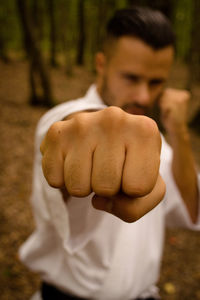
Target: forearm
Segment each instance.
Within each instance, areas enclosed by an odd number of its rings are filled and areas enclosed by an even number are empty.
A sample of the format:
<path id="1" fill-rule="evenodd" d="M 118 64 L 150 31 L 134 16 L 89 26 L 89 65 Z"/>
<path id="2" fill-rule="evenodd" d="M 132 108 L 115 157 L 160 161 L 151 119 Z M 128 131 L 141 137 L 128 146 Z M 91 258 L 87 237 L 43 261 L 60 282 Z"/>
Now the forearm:
<path id="1" fill-rule="evenodd" d="M 191 218 L 191 220 L 195 223 L 197 219 L 198 213 L 198 196 L 197 177 L 195 164 L 190 141 L 189 132 L 187 126 L 182 127 L 184 128 L 180 128 L 174 133 L 169 136 L 169 140 L 173 150 L 172 170 L 175 181 L 177 186 L 184 201 Z"/>

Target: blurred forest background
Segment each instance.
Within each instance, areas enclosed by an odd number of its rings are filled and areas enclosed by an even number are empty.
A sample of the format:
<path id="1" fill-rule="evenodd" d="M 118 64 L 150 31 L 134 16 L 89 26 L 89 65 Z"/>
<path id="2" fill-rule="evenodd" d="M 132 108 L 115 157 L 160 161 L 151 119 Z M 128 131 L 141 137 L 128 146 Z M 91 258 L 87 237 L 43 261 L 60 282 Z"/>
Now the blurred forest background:
<path id="1" fill-rule="evenodd" d="M 198 165 L 200 165 L 200 37 L 200 0 L 194 0 L 67 0 L 0 0 L 0 154 L 0 196 L 1 200 L 0 219 L 0 299 L 5 300 L 26 300 L 38 288 L 40 281 L 37 275 L 30 272 L 20 263 L 17 257 L 18 248 L 34 228 L 34 225 L 28 200 L 31 190 L 34 133 L 37 122 L 43 113 L 50 107 L 56 104 L 82 95 L 95 78 L 94 61 L 94 54 L 100 47 L 104 32 L 104 25 L 115 9 L 136 5 L 144 5 L 160 10 L 171 20 L 177 37 L 176 58 L 169 83 L 172 87 L 189 89 L 192 94 L 192 98 L 188 115 L 188 119 L 191 129 L 192 144 Z M 200 245 L 199 233 L 176 229 L 167 231 L 161 277 L 159 285 L 163 299 L 170 300 L 187 300 L 200 299 L 200 257 L 199 253 Z"/>
<path id="2" fill-rule="evenodd" d="M 49 72 L 50 67 L 56 68 L 62 65 L 65 67 L 66 75 L 71 76 L 76 65 L 83 66 L 91 71 L 94 70 L 93 58 L 95 53 L 100 47 L 104 31 L 104 26 L 107 20 L 115 9 L 121 8 L 133 5 L 145 5 L 162 11 L 172 22 L 177 38 L 177 50 L 176 57 L 178 61 L 188 66 L 190 72 L 187 79 L 186 88 L 191 90 L 195 84 L 200 81 L 200 0 L 156 0 L 152 1 L 148 0 L 98 0 L 94 1 L 90 0 L 30 0 L 26 1 L 20 0 L 8 0 L 6 1 L 1 1 L 0 14 L 0 59 L 4 62 L 8 63 L 12 61 L 13 55 L 19 59 L 27 59 L 29 64 L 29 72 L 28 76 L 30 84 L 31 92 L 29 100 L 31 105 L 45 105 L 50 106 L 55 104 L 55 96 Z"/>

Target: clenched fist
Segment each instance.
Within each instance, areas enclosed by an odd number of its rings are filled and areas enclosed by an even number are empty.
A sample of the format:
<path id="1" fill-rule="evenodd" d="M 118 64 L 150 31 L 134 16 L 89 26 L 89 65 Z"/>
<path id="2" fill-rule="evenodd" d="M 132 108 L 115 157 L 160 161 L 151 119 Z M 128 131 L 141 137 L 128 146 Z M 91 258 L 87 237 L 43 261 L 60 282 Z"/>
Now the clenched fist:
<path id="1" fill-rule="evenodd" d="M 167 88 L 163 93 L 163 94 L 160 100 L 161 121 L 168 134 L 173 135 L 185 130 L 185 127 L 187 127 L 187 120 L 188 104 L 191 96 L 189 92 L 185 90 L 180 90 L 169 88 Z"/>
<path id="2" fill-rule="evenodd" d="M 87 196 L 92 192 L 96 193 L 92 201 L 95 208 L 104 210 L 114 214 L 123 220 L 128 222 L 132 222 L 140 218 L 158 204 L 163 198 L 165 191 L 165 186 L 159 174 L 160 154 L 161 142 L 160 135 L 155 122 L 149 118 L 142 116 L 133 116 L 116 107 L 110 107 L 103 110 L 95 112 L 86 112 L 78 113 L 68 120 L 58 122 L 52 125 L 49 130 L 41 145 L 41 151 L 43 155 L 42 165 L 45 178 L 52 187 L 63 189 L 64 186 L 71 196 L 81 197 Z"/>

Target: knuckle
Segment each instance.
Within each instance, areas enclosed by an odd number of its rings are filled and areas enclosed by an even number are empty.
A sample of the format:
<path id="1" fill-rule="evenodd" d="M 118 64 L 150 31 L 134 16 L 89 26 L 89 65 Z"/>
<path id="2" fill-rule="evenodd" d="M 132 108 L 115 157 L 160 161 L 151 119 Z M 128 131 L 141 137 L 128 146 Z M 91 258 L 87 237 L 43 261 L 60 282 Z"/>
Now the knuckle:
<path id="1" fill-rule="evenodd" d="M 54 176 L 54 175 L 49 168 L 45 167 L 47 166 L 45 164 L 43 167 L 43 173 L 46 180 L 51 187 L 58 188 L 62 187 L 63 183 L 63 180 L 60 178 Z"/>
<path id="2" fill-rule="evenodd" d="M 53 142 L 57 141 L 60 137 L 62 125 L 62 123 L 60 120 L 59 122 L 55 122 L 55 123 L 51 125 L 48 131 L 46 136 L 48 140 L 51 140 L 49 141 Z"/>
<path id="3" fill-rule="evenodd" d="M 101 196 L 110 197 L 116 195 L 118 191 L 119 190 L 114 187 L 111 187 L 98 185 L 94 187 L 93 190 L 94 191 L 96 195 Z"/>
<path id="4" fill-rule="evenodd" d="M 147 134 L 150 136 L 155 138 L 160 144 L 161 146 L 161 137 L 158 127 L 157 123 L 152 119 L 148 118 L 149 119 L 146 119 L 145 129 L 147 130 Z"/>
<path id="5" fill-rule="evenodd" d="M 120 107 L 114 106 L 110 106 L 106 108 L 105 107 L 104 112 L 105 112 L 110 115 L 112 116 L 113 115 L 119 115 L 123 113 L 123 111 Z"/>
<path id="6" fill-rule="evenodd" d="M 83 197 L 88 196 L 91 192 L 90 181 L 86 174 L 83 174 L 81 171 L 81 164 L 80 166 L 76 160 L 75 164 L 72 160 L 69 165 L 67 167 L 66 166 L 64 171 L 65 185 L 70 195 L 74 196 L 75 197 Z"/>
<path id="7" fill-rule="evenodd" d="M 142 116 L 141 123 L 141 128 L 144 132 L 145 133 L 148 135 L 150 134 L 154 134 L 158 133 L 159 130 L 158 129 L 157 123 L 152 119 L 148 117 Z"/>
<path id="8" fill-rule="evenodd" d="M 123 126 L 125 119 L 125 113 L 121 108 L 113 106 L 111 106 L 101 111 L 101 116 L 100 121 L 103 126 L 102 126 L 105 130 L 107 132 L 112 132 L 121 129 L 122 125 Z"/>
<path id="9" fill-rule="evenodd" d="M 49 185 L 54 188 L 58 188 L 62 187 L 62 182 L 58 180 L 58 179 L 54 177 L 49 175 L 50 176 L 46 177 L 46 179 Z"/>
<path id="10" fill-rule="evenodd" d="M 121 172 L 120 168 L 117 167 L 108 160 L 104 161 L 102 159 L 102 163 L 101 168 L 96 168 L 95 165 L 93 166 L 92 183 L 92 188 L 94 192 L 100 196 L 113 196 L 117 194 L 120 189 L 121 181 Z M 112 159 L 113 158 L 109 159 L 112 160 Z"/>
<path id="11" fill-rule="evenodd" d="M 144 196 L 148 194 L 152 191 L 153 187 L 153 185 L 152 185 L 148 183 L 148 184 L 143 183 L 139 182 L 141 183 L 137 185 L 129 185 L 125 183 L 124 185 L 123 183 L 123 189 L 124 193 L 128 195 L 128 196 L 135 197 L 140 197 Z"/>
<path id="12" fill-rule="evenodd" d="M 78 187 L 78 188 L 74 186 L 67 185 L 67 189 L 69 194 L 75 197 L 87 197 L 91 192 L 90 188 L 88 187 L 89 188 L 85 187 Z"/>
<path id="13" fill-rule="evenodd" d="M 136 128 L 138 128 L 137 132 L 139 137 L 139 139 L 138 141 L 142 140 L 144 142 L 144 146 L 147 143 L 152 142 L 156 143 L 159 147 L 160 150 L 161 146 L 161 136 L 156 122 L 152 119 L 148 117 L 144 116 L 140 116 L 138 120 L 136 121 L 138 122 Z"/>
<path id="14" fill-rule="evenodd" d="M 82 136 L 86 136 L 88 133 L 90 126 L 91 122 L 89 121 L 88 114 L 86 113 L 81 113 L 74 116 L 73 121 L 73 128 L 75 131 L 77 135 Z"/>

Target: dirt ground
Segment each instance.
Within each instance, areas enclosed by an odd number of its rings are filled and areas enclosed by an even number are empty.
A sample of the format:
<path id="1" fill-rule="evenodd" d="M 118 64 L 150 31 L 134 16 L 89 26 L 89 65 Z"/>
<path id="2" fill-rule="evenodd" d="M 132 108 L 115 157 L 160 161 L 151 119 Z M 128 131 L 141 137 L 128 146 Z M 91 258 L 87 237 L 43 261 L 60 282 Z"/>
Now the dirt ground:
<path id="1" fill-rule="evenodd" d="M 27 80 L 27 72 L 28 68 L 27 63 L 14 61 L 10 64 L 4 64 L 0 63 L 0 206 L 1 204 L 0 214 L 0 300 L 28 300 L 31 294 L 39 287 L 40 281 L 39 276 L 30 272 L 26 267 L 22 265 L 18 258 L 18 248 L 34 229 L 34 224 L 29 203 L 29 199 L 31 188 L 34 132 L 37 122 L 46 109 L 42 108 L 33 108 L 28 105 L 28 98 L 29 92 Z M 167 231 L 159 285 L 161 291 L 162 299 L 167 300 L 191 300 L 200 299 L 200 240 L 198 232 L 192 232 L 185 230 L 176 229 Z M 93 79 L 93 75 L 82 69 L 75 69 L 73 77 L 67 78 L 63 69 L 61 68 L 51 71 L 54 90 L 56 97 L 60 102 L 77 97 L 83 94 Z M 192 133 L 192 143 L 198 164 L 200 165 L 200 138 L 194 133 Z M 176 69 L 174 77 L 182 78 L 183 71 Z"/>

